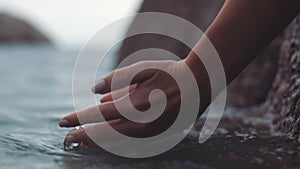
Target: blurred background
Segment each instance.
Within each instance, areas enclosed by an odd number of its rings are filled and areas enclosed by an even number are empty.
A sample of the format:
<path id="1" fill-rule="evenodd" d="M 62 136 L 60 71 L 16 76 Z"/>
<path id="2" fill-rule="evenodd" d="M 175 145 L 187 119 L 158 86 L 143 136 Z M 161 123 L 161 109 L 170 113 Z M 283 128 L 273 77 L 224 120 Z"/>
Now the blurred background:
<path id="1" fill-rule="evenodd" d="M 58 0 L 47 0 L 43 1 L 35 0 L 28 0 L 24 1 L 14 0 L 0 0 L 0 13 L 7 14 L 20 19 L 31 25 L 46 36 L 54 46 L 61 48 L 79 48 L 94 34 L 103 26 L 115 20 L 134 13 L 136 12 L 141 4 L 142 0 L 137 0 L 119 1 L 115 0 L 111 1 L 97 0 L 89 0 L 85 1 L 75 0 L 66 0 L 62 1 Z M 115 32 L 116 37 L 119 35 L 127 29 L 120 29 L 120 32 Z"/>
<path id="2" fill-rule="evenodd" d="M 57 168 L 103 168 L 107 169 L 118 168 L 122 169 L 143 168 L 205 168 L 279 168 L 300 168 L 299 152 L 300 146 L 292 140 L 280 137 L 282 134 L 277 132 L 272 124 L 273 113 L 267 112 L 269 105 L 265 103 L 277 72 L 277 59 L 282 39 L 281 35 L 269 45 L 242 73 L 228 88 L 227 108 L 223 119 L 218 129 L 211 139 L 203 144 L 197 144 L 198 133 L 203 123 L 203 119 L 199 120 L 187 139 L 170 151 L 160 156 L 144 160 L 134 160 L 117 157 L 103 151 L 98 152 L 67 152 L 63 150 L 63 140 L 70 129 L 60 129 L 57 124 L 60 118 L 74 111 L 72 92 L 72 77 L 75 63 L 80 50 L 89 39 L 104 26 L 120 18 L 140 12 L 163 12 L 179 16 L 191 22 L 205 31 L 217 14 L 223 4 L 224 0 L 125 0 L 84 0 L 0 0 L 0 168 L 20 168 L 24 169 Z M 186 57 L 190 50 L 177 41 L 167 37 L 150 34 L 145 34 L 126 39 L 119 48 L 111 52 L 98 71 L 98 78 L 107 74 L 114 68 L 116 64 L 133 52 L 146 48 L 161 48 L 174 53 L 182 58 Z M 107 42 L 113 37 L 123 37 L 132 26 L 128 25 L 112 32 L 104 38 Z M 105 44 L 98 44 L 98 50 L 106 50 Z M 79 75 L 83 81 L 88 80 L 83 73 Z M 143 26 L 152 26 L 150 22 Z M 165 25 L 169 30 L 171 25 Z M 96 56 L 98 53 L 90 53 Z"/>

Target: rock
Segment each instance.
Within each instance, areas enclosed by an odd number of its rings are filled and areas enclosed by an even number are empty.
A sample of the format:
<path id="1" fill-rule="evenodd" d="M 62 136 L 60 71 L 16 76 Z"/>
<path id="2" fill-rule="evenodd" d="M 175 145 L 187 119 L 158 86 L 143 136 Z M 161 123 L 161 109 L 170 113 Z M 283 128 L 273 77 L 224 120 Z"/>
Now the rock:
<path id="1" fill-rule="evenodd" d="M 6 14 L 0 14 L 0 43 L 50 43 L 49 39 L 46 37 L 32 26 L 30 24 L 23 21 L 17 18 L 10 16 Z"/>
<path id="2" fill-rule="evenodd" d="M 220 0 L 216 1 L 194 0 L 185 1 L 187 0 L 167 0 L 163 1 L 157 0 L 145 0 L 140 8 L 139 12 L 161 12 L 170 14 L 178 16 L 183 18 L 189 21 L 199 27 L 204 32 L 216 15 L 223 3 L 224 2 Z M 144 34 L 128 38 L 124 42 L 121 48 L 119 58 L 119 62 L 132 53 L 139 50 L 147 48 L 160 48 L 174 53 L 178 56 L 182 58 L 186 57 L 190 50 L 190 49 L 185 46 L 179 42 L 173 39 L 163 36 L 156 35 L 150 34 Z M 148 22 L 149 26 L 152 24 Z M 147 26 L 146 24 L 142 26 Z"/>
<path id="3" fill-rule="evenodd" d="M 246 68 L 227 88 L 227 106 L 241 108 L 247 106 L 253 106 L 258 104 L 262 104 L 266 99 L 269 91 L 274 81 L 277 70 L 277 63 L 278 61 L 280 48 L 283 41 L 282 35 L 279 35 L 276 39 L 257 56 Z"/>
<path id="4" fill-rule="evenodd" d="M 284 40 L 281 49 L 278 64 L 278 69 L 275 80 L 270 91 L 266 102 L 265 103 L 265 111 L 275 114 L 274 124 L 276 125 L 279 130 L 289 134 L 291 136 L 296 136 L 300 142 L 300 76 L 300 18 L 299 14 L 287 28 L 284 32 Z"/>

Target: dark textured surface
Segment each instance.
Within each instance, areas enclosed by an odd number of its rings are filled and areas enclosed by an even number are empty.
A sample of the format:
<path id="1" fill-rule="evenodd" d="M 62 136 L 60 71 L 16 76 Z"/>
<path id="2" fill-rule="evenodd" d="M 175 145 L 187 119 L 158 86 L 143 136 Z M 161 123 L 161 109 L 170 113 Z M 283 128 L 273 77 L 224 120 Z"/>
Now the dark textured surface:
<path id="1" fill-rule="evenodd" d="M 228 93 L 228 99 L 227 106 L 240 107 L 251 106 L 263 103 L 265 100 L 274 80 L 277 70 L 277 64 L 279 56 L 279 52 L 283 39 L 282 35 L 279 35 L 276 39 L 257 56 L 238 77 L 229 85 L 227 89 Z"/>
<path id="2" fill-rule="evenodd" d="M 283 133 L 288 133 L 292 136 L 296 136 L 300 140 L 300 81 L 300 14 L 289 26 L 284 33 L 284 41 L 281 48 L 280 56 L 278 64 L 278 71 L 267 101 L 266 103 L 267 111 L 275 113 L 276 117 L 274 122 Z"/>
<path id="3" fill-rule="evenodd" d="M 204 32 L 216 15 L 221 6 L 224 1 L 215 1 L 193 0 L 188 1 L 184 0 L 167 0 L 163 1 L 157 0 L 145 0 L 140 9 L 139 12 L 161 12 L 170 14 L 178 16 L 183 18 L 189 21 L 200 28 Z M 152 35 L 148 34 L 140 35 L 129 38 L 124 42 L 120 51 L 119 61 L 123 60 L 127 56 L 135 51 L 147 48 L 160 48 L 174 53 L 182 58 L 186 57 L 190 50 L 189 48 L 185 47 L 178 41 L 169 38 L 165 36 Z M 149 21 L 149 27 L 151 24 Z M 146 27 L 148 25 L 142 25 Z"/>
<path id="4" fill-rule="evenodd" d="M 0 14 L 0 43 L 35 43 L 40 42 L 45 43 L 49 43 L 49 39 L 44 36 L 44 35 L 29 24 L 21 20 L 11 16 L 4 14 Z"/>

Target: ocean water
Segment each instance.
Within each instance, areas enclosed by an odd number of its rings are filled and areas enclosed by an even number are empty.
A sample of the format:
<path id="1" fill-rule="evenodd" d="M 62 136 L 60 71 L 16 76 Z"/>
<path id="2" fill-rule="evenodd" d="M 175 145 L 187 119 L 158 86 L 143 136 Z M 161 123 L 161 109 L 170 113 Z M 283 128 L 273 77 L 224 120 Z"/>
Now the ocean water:
<path id="1" fill-rule="evenodd" d="M 176 168 L 196 168 L 210 169 L 217 168 L 300 168 L 300 144 L 295 140 L 273 133 L 268 117 L 252 117 L 242 116 L 232 117 L 234 111 L 225 111 L 228 117 L 224 118 L 214 136 L 202 145 L 197 142 L 197 132 L 193 131 L 184 141 L 170 151 L 155 157 L 144 159 L 129 159 L 116 156 L 101 150 L 63 151 L 63 140 L 70 129 L 60 129 L 57 124 L 61 117 L 74 111 L 72 96 L 72 75 L 78 51 L 61 51 L 48 46 L 28 46 L 16 45 L 14 46 L 0 46 L 0 164 L 0 168 L 33 169 L 47 168 L 52 169 L 100 168 L 107 169 L 113 169 Z M 106 62 L 98 76 L 102 76 L 107 73 L 113 68 L 114 54 Z M 259 121 L 260 123 L 250 123 L 249 119 L 255 122 Z"/>

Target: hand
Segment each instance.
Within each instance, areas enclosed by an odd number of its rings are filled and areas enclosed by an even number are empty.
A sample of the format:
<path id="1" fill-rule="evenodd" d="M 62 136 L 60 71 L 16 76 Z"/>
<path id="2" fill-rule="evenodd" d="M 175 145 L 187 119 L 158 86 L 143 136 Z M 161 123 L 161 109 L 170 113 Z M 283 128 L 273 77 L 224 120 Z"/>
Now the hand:
<path id="1" fill-rule="evenodd" d="M 97 94 L 108 94 L 100 100 L 101 104 L 79 112 L 71 114 L 63 118 L 59 124 L 62 127 L 73 127 L 81 125 L 91 124 L 84 126 L 83 130 L 74 130 L 69 133 L 65 140 L 65 146 L 76 141 L 82 147 L 96 147 L 96 144 L 85 134 L 88 133 L 96 137 L 98 141 L 107 142 L 107 144 L 117 145 L 127 141 L 117 140 L 111 140 L 111 134 L 103 122 L 104 120 L 108 121 L 109 125 L 119 132 L 128 136 L 135 137 L 150 137 L 158 134 L 164 131 L 170 127 L 176 119 L 180 107 L 181 95 L 177 82 L 170 76 L 170 73 L 180 76 L 185 76 L 184 60 L 180 61 L 143 61 L 121 69 L 117 69 L 92 88 L 92 91 Z M 164 103 L 165 98 L 167 101 L 163 110 L 159 112 L 154 111 L 148 114 L 143 114 L 139 121 L 145 121 L 145 123 L 139 123 L 127 119 L 118 112 L 120 109 L 129 115 L 133 112 L 129 108 L 130 103 L 138 110 L 142 112 L 157 107 L 155 106 Z M 129 86 L 122 86 L 123 82 L 136 72 L 139 72 L 133 79 L 132 80 Z M 152 93 L 155 89 L 159 89 L 164 92 L 164 95 Z M 112 82 L 115 84 L 121 84 L 112 90 Z M 105 119 L 99 119 L 99 113 L 101 112 L 104 118 Z M 140 72 L 139 73 L 140 68 L 151 67 Z M 159 69 L 163 67 L 166 72 Z M 119 109 L 115 106 L 119 104 Z M 139 113 L 133 114 L 138 116 Z M 80 123 L 78 118 L 78 117 L 80 117 Z M 156 119 L 153 121 L 150 119 Z"/>

